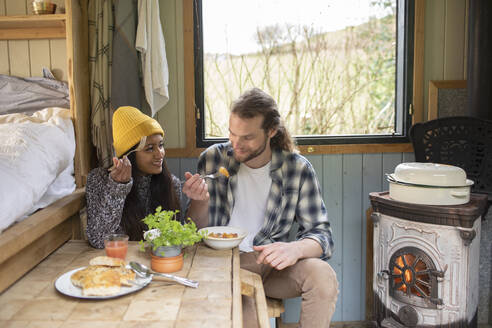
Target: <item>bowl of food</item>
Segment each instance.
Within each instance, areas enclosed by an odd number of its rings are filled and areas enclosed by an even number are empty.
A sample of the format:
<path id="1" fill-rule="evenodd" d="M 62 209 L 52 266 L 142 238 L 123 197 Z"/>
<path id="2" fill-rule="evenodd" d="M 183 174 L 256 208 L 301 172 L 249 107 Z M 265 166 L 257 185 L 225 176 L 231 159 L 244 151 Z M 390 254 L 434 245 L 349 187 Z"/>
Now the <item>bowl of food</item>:
<path id="1" fill-rule="evenodd" d="M 246 231 L 240 228 L 227 226 L 213 226 L 201 229 L 198 231 L 206 231 L 204 239 L 204 243 L 208 246 L 215 249 L 231 249 L 239 245 L 244 238 L 246 237 L 247 233 Z"/>

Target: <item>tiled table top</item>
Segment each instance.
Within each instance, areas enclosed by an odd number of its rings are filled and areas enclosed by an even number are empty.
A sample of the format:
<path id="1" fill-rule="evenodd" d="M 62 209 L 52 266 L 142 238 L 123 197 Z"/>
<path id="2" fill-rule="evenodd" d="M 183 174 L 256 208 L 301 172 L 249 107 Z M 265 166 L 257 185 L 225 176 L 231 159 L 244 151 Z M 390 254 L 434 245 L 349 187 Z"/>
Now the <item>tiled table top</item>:
<path id="1" fill-rule="evenodd" d="M 64 273 L 76 268 L 87 266 L 90 259 L 99 255 L 104 255 L 104 251 L 92 248 L 84 241 L 69 241 L 0 295 L 0 327 L 92 327 L 102 327 L 106 328 L 117 327 L 201 327 L 241 327 L 241 304 L 239 268 L 239 255 L 237 249 L 220 251 L 211 249 L 202 244 L 186 248 L 183 269 L 175 274 L 199 281 L 201 285 L 196 289 L 186 287 L 164 279 L 156 278 L 147 286 L 141 290 L 115 299 L 99 300 L 78 299 L 63 295 L 55 289 L 54 284 L 57 278 Z M 136 260 L 150 267 L 150 256 L 138 250 L 138 243 L 130 243 L 126 261 Z"/>

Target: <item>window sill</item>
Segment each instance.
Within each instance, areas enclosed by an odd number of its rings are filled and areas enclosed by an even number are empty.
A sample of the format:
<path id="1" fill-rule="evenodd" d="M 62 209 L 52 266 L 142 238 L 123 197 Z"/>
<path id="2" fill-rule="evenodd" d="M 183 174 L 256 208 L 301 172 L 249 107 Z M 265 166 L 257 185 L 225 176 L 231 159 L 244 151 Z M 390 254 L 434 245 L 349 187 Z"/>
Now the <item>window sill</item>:
<path id="1" fill-rule="evenodd" d="M 340 154 L 350 154 L 373 153 L 386 153 L 413 152 L 413 148 L 411 143 L 395 143 L 393 144 L 346 144 L 324 145 L 302 145 L 298 147 L 302 155 Z M 198 157 L 205 148 L 166 148 L 166 157 L 173 158 L 191 158 Z"/>

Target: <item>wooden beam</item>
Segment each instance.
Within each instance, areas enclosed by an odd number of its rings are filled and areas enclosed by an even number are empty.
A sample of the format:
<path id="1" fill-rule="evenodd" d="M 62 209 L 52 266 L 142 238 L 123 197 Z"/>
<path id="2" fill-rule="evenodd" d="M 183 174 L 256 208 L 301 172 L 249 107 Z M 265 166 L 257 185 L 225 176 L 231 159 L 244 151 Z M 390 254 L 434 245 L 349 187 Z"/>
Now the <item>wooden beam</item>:
<path id="1" fill-rule="evenodd" d="M 71 112 L 75 128 L 76 148 L 74 166 L 76 183 L 78 187 L 84 187 L 87 175 L 91 168 L 91 157 L 93 148 L 91 139 L 89 93 L 89 78 L 88 47 L 80 45 L 88 45 L 88 35 L 87 0 L 66 0 L 67 24 L 67 30 L 66 37 L 68 77 L 69 87 Z"/>
<path id="2" fill-rule="evenodd" d="M 243 322 L 242 321 L 242 302 L 241 298 L 242 292 L 242 284 L 240 272 L 240 261 L 239 250 L 237 246 L 232 250 L 233 252 L 232 273 L 233 277 L 232 282 L 233 280 L 233 289 L 232 293 L 233 297 L 232 312 L 232 327 L 242 327 Z"/>
<path id="3" fill-rule="evenodd" d="M 254 299 L 256 308 L 256 312 L 258 321 L 258 326 L 262 328 L 270 327 L 268 315 L 267 305 L 266 298 L 263 287 L 261 276 L 257 274 L 244 269 L 240 269 L 241 283 L 254 288 Z"/>
<path id="4" fill-rule="evenodd" d="M 47 232 L 69 219 L 72 215 L 77 214 L 80 209 L 85 205 L 85 189 L 82 188 L 75 191 L 71 194 L 40 210 L 32 215 L 24 221 L 19 222 L 2 232 L 2 237 L 0 240 L 0 263 L 2 263 L 11 257 L 15 257 L 25 247 L 41 237 Z M 70 222 L 70 231 L 72 231 L 72 226 Z"/>
<path id="5" fill-rule="evenodd" d="M 66 14 L 57 14 L 55 15 L 29 15 L 7 16 L 0 16 L 0 40 L 11 40 L 42 39 L 61 39 L 65 38 L 66 30 Z"/>
<path id="6" fill-rule="evenodd" d="M 0 265 L 0 293 L 12 284 L 64 243 L 71 238 L 72 232 L 72 222 L 68 220 L 54 227 L 33 243 L 30 244 L 17 254 L 11 257 Z"/>
<path id="7" fill-rule="evenodd" d="M 373 259 L 374 255 L 373 246 L 373 242 L 374 238 L 373 233 L 373 228 L 374 228 L 371 216 L 373 212 L 372 207 L 371 207 L 366 210 L 366 288 L 365 293 L 366 313 L 365 318 L 367 321 L 371 321 L 375 320 L 374 307 L 373 279 Z"/>
<path id="8" fill-rule="evenodd" d="M 195 68 L 194 61 L 194 31 L 193 14 L 194 10 L 193 5 L 193 0 L 183 0 L 183 21 L 184 29 L 183 27 L 184 65 L 185 97 L 185 140 L 186 147 L 183 151 L 196 149 L 196 136 L 195 95 L 195 87 L 194 72 Z"/>

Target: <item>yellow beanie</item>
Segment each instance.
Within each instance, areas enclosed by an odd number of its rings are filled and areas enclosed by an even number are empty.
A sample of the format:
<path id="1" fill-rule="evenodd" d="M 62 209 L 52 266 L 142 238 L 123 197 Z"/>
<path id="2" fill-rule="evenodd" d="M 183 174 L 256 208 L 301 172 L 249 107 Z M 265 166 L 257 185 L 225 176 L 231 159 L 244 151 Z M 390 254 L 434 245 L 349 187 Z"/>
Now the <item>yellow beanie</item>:
<path id="1" fill-rule="evenodd" d="M 164 136 L 164 131 L 158 122 L 154 119 L 142 113 L 141 111 L 134 107 L 128 106 L 124 106 L 118 108 L 113 115 L 112 129 L 113 133 L 113 142 L 117 157 L 120 157 L 127 152 L 134 146 L 139 143 L 142 137 L 157 134 Z"/>

